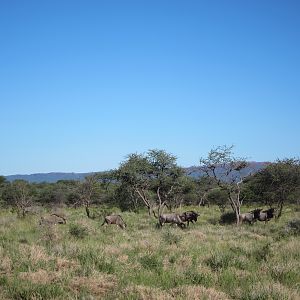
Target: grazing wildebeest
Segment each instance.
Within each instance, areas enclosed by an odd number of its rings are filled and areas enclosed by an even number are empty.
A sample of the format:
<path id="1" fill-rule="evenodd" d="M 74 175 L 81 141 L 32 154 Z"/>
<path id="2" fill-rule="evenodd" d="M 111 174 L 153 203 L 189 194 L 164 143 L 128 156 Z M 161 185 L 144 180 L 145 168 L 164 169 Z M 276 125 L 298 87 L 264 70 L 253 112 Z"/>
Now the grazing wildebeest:
<path id="1" fill-rule="evenodd" d="M 259 213 L 258 220 L 261 221 L 265 221 L 266 224 L 270 219 L 274 217 L 274 213 L 275 209 L 273 208 L 269 208 L 271 209 L 265 210 Z"/>
<path id="2" fill-rule="evenodd" d="M 249 223 L 250 224 L 254 223 L 259 217 L 261 209 L 256 209 L 252 211 L 247 213 L 239 214 L 239 222 L 240 224 L 244 222 L 245 221 Z"/>
<path id="3" fill-rule="evenodd" d="M 55 214 L 53 214 L 49 216 L 43 216 L 40 218 L 39 225 L 51 225 L 62 224 L 66 224 L 66 219 L 59 216 Z"/>
<path id="4" fill-rule="evenodd" d="M 120 227 L 120 228 L 125 229 L 127 225 L 126 224 L 123 220 L 121 216 L 119 215 L 110 215 L 105 217 L 104 221 L 101 226 L 103 226 L 105 224 L 115 224 Z"/>
<path id="5" fill-rule="evenodd" d="M 181 219 L 180 215 L 176 213 L 171 213 L 173 214 L 163 214 L 159 216 L 159 222 L 160 226 L 163 226 L 164 223 L 168 223 L 175 224 L 181 227 L 181 228 L 185 227 L 185 225 Z"/>
<path id="6" fill-rule="evenodd" d="M 188 211 L 186 212 L 185 212 L 181 214 L 180 213 L 180 218 L 182 221 L 183 222 L 187 222 L 187 226 L 189 226 L 189 222 L 193 222 L 192 223 L 196 222 L 199 215 L 199 214 L 194 211 Z"/>

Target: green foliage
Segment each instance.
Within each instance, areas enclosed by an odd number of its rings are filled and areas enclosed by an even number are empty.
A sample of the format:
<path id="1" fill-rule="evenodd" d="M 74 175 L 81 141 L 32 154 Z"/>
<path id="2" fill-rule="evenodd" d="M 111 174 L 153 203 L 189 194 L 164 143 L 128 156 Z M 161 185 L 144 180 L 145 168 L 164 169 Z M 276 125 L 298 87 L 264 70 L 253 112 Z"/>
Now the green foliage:
<path id="1" fill-rule="evenodd" d="M 231 254 L 227 253 L 223 253 L 219 252 L 220 253 L 213 253 L 206 261 L 207 265 L 214 271 L 217 271 L 221 269 L 225 269 L 229 267 L 232 261 L 233 257 Z"/>
<path id="2" fill-rule="evenodd" d="M 26 300 L 37 299 L 43 299 L 66 298 L 67 292 L 61 285 L 56 283 L 48 284 L 34 284 L 30 282 L 22 281 L 15 279 L 11 281 L 8 281 L 8 285 L 6 287 L 8 296 L 14 299 L 22 299 Z"/>
<path id="3" fill-rule="evenodd" d="M 285 232 L 288 234 L 295 235 L 300 235 L 300 219 L 294 219 L 290 221 L 289 221 L 286 226 L 285 228 Z"/>
<path id="4" fill-rule="evenodd" d="M 157 255 L 145 255 L 140 258 L 140 262 L 143 268 L 157 272 L 161 272 L 162 270 L 162 262 Z"/>
<path id="5" fill-rule="evenodd" d="M 88 232 L 87 228 L 84 227 L 78 224 L 71 224 L 69 227 L 69 231 L 70 235 L 78 239 L 82 239 L 87 236 L 88 236 Z"/>
<path id="6" fill-rule="evenodd" d="M 179 235 L 175 233 L 171 230 L 170 229 L 163 232 L 163 241 L 168 244 L 170 245 L 175 244 L 175 245 L 179 245 L 179 244 L 181 240 L 181 239 L 180 235 Z"/>
<path id="7" fill-rule="evenodd" d="M 264 202 L 269 205 L 277 205 L 279 209 L 278 215 L 276 216 L 281 216 L 282 209 L 284 204 L 288 202 L 291 203 L 295 202 L 298 200 L 300 188 L 300 160 L 295 158 L 289 159 L 277 160 L 277 162 L 271 164 L 264 169 L 259 172 L 252 177 L 247 184 L 248 188 L 252 193 L 254 199 Z"/>
<path id="8" fill-rule="evenodd" d="M 235 223 L 236 219 L 236 215 L 235 212 L 227 212 L 223 213 L 220 217 L 220 223 L 225 225 L 226 224 L 231 224 Z"/>
<path id="9" fill-rule="evenodd" d="M 270 243 L 267 243 L 267 244 L 260 246 L 257 248 L 252 252 L 252 256 L 259 262 L 263 261 L 267 261 L 268 258 L 271 254 L 271 250 Z"/>

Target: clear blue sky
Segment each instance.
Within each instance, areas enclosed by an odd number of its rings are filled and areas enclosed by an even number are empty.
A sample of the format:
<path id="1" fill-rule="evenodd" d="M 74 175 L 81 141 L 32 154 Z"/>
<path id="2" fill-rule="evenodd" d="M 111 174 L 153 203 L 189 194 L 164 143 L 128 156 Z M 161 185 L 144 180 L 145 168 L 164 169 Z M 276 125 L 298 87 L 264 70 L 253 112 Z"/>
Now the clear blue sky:
<path id="1" fill-rule="evenodd" d="M 272 161 L 278 158 L 300 156 L 300 1 L 259 0 L 255 1 L 226 0 L 214 1 L 163 1 L 126 1 L 120 0 L 88 1 L 21 1 L 1 0 L 0 5 L 0 87 L 1 119 L 0 174 L 6 175 L 20 173 L 50 172 L 54 171 L 71 172 L 99 171 L 117 167 L 127 154 L 155 148 L 163 149 L 176 155 L 181 166 L 197 165 L 201 156 L 205 156 L 213 146 L 235 144 L 235 154 L 259 161 Z"/>

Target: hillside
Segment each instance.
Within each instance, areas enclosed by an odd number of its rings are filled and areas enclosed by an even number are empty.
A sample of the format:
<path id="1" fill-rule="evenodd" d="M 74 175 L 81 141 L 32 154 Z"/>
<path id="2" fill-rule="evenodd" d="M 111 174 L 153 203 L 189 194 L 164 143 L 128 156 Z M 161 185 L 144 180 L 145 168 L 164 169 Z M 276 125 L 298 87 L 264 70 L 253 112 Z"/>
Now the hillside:
<path id="1" fill-rule="evenodd" d="M 42 182 L 54 183 L 60 180 L 83 180 L 87 176 L 92 174 L 92 172 L 88 173 L 71 173 L 55 172 L 50 173 L 40 173 L 25 175 L 10 175 L 5 177 L 9 181 L 13 181 L 19 179 L 25 180 L 29 182 L 39 183 Z M 264 168 L 270 163 L 267 162 L 249 162 L 249 166 L 242 171 L 242 176 L 252 174 L 254 174 Z M 196 166 L 185 168 L 187 175 L 197 179 L 205 174 Z M 217 168 L 216 174 L 220 174 L 220 170 L 219 172 Z"/>
<path id="2" fill-rule="evenodd" d="M 242 177 L 250 175 L 251 173 L 252 175 L 263 169 L 271 163 L 267 162 L 248 162 L 248 166 L 239 172 Z M 186 170 L 187 174 L 192 177 L 197 178 L 204 176 L 205 174 L 204 172 L 200 170 L 200 167 L 194 166 L 196 167 L 192 167 L 186 168 Z M 218 178 L 221 178 L 222 176 L 222 171 L 220 168 L 216 168 L 216 174 Z M 235 174 L 233 173 L 232 175 L 234 176 Z"/>
<path id="3" fill-rule="evenodd" d="M 57 172 L 54 172 L 50 173 L 40 173 L 25 175 L 18 175 L 20 174 L 6 176 L 7 181 L 12 181 L 20 179 L 25 180 L 29 182 L 36 183 L 46 182 L 50 183 L 54 183 L 60 180 L 83 180 L 84 178 L 93 173 L 69 173 Z"/>

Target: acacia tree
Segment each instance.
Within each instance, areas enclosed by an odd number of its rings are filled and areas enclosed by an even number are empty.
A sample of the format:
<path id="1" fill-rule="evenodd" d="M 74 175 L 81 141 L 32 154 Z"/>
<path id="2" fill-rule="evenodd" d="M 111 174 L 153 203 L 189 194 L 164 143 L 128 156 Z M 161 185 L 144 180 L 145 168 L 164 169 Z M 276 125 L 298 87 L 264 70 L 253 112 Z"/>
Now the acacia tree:
<path id="1" fill-rule="evenodd" d="M 167 151 L 154 149 L 148 151 L 148 159 L 152 167 L 153 177 L 152 185 L 152 189 L 157 196 L 156 201 L 157 215 L 160 216 L 165 206 L 171 210 L 174 203 L 178 201 L 177 197 L 179 197 L 182 192 L 184 187 L 182 179 L 184 174 L 184 170 L 176 164 L 177 157 L 173 155 L 166 152 Z"/>
<path id="2" fill-rule="evenodd" d="M 276 162 L 271 164 L 256 174 L 255 175 L 251 183 L 251 187 L 253 191 L 257 194 L 259 198 L 267 200 L 268 204 L 275 204 L 277 207 L 277 218 L 280 218 L 283 209 L 284 203 L 288 201 L 290 197 L 292 197 L 296 191 L 299 191 L 300 187 L 300 160 L 295 158 L 291 158 L 289 159 L 277 160 Z"/>
<path id="3" fill-rule="evenodd" d="M 126 160 L 120 164 L 119 168 L 116 172 L 116 178 L 122 185 L 122 189 L 127 191 L 133 198 L 141 200 L 148 210 L 149 215 L 151 215 L 153 211 L 154 204 L 151 198 L 149 190 L 151 183 L 152 166 L 150 164 L 148 159 L 145 155 L 133 153 L 128 155 Z M 132 201 L 136 203 L 133 199 Z"/>
<path id="4" fill-rule="evenodd" d="M 25 217 L 26 211 L 32 204 L 33 200 L 33 189 L 31 185 L 26 181 L 22 180 L 16 180 L 9 184 L 8 189 L 6 194 L 6 198 L 8 202 L 12 202 L 13 205 L 16 206 L 17 210 L 19 216 Z"/>
<path id="5" fill-rule="evenodd" d="M 167 206 L 171 207 L 172 199 L 173 201 L 176 194 L 176 187 L 178 187 L 179 179 L 183 174 L 182 168 L 178 167 L 176 163 L 176 157 L 163 150 L 150 150 L 145 154 L 130 154 L 124 162 L 120 166 L 117 172 L 117 179 L 128 192 L 129 188 L 137 198 L 141 200 L 143 204 L 147 207 L 149 215 L 153 214 L 156 218 L 161 214 L 163 207 Z"/>
<path id="6" fill-rule="evenodd" d="M 228 200 L 236 216 L 236 220 L 237 226 L 239 223 L 239 216 L 241 207 L 243 203 L 244 198 L 241 198 L 241 189 L 244 179 L 250 175 L 241 172 L 248 166 L 245 158 L 239 158 L 234 156 L 233 150 L 233 146 L 225 146 L 219 146 L 211 150 L 208 154 L 207 158 L 200 158 L 200 169 L 209 177 L 213 177 L 214 180 L 219 187 L 226 192 Z"/>

